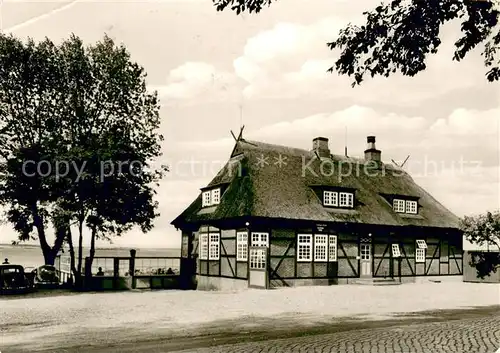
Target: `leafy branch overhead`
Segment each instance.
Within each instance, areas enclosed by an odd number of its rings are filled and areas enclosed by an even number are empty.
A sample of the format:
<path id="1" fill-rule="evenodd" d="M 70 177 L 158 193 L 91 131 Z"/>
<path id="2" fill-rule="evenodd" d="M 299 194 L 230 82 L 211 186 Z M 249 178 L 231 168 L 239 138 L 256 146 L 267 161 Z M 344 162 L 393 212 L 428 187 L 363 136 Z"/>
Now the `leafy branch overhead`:
<path id="1" fill-rule="evenodd" d="M 367 74 L 371 77 L 378 76 L 388 77 L 393 73 L 399 72 L 406 76 L 413 76 L 426 69 L 426 60 L 429 55 L 436 54 L 441 43 L 440 30 L 445 23 L 457 20 L 461 25 L 461 36 L 455 43 L 456 49 L 452 60 L 461 61 L 471 50 L 481 44 L 487 80 L 491 82 L 500 79 L 500 59 L 498 51 L 500 47 L 500 33 L 499 22 L 500 6 L 498 0 L 393 0 L 387 3 L 383 3 L 372 10 L 364 12 L 365 20 L 363 25 L 350 24 L 342 29 L 335 40 L 327 44 L 331 50 L 336 49 L 340 50 L 340 56 L 328 72 L 336 71 L 340 74 L 354 78 L 353 86 L 361 84 Z M 272 0 L 212 0 L 219 12 L 229 8 L 238 14 L 243 12 L 256 13 L 276 2 Z"/>

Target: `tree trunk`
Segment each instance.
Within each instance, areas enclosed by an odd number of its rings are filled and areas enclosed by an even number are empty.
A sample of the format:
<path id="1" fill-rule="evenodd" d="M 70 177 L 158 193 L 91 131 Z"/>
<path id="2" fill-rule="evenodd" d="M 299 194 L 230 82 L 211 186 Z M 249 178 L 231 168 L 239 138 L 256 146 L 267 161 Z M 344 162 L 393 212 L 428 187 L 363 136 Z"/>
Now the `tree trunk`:
<path id="1" fill-rule="evenodd" d="M 78 250 L 78 266 L 77 271 L 81 281 L 81 276 L 82 272 L 81 271 L 82 267 L 83 251 L 83 225 L 84 219 L 80 218 L 78 222 L 79 237 Z"/>
<path id="2" fill-rule="evenodd" d="M 45 226 L 42 217 L 39 215 L 37 206 L 33 205 L 31 208 L 32 213 L 35 227 L 37 229 L 38 237 L 40 245 L 44 259 L 45 264 L 54 265 L 55 260 L 55 256 L 53 254 L 52 249 L 48 244 L 46 238 L 45 230 Z"/>
<path id="3" fill-rule="evenodd" d="M 55 260 L 61 248 L 65 238 L 66 232 L 64 228 L 59 227 L 56 231 L 56 237 L 53 248 L 49 245 L 46 239 L 45 226 L 43 218 L 39 214 L 38 209 L 36 204 L 31 207 L 35 228 L 37 229 L 38 237 L 43 255 L 45 264 L 50 265 L 55 265 Z"/>
<path id="4" fill-rule="evenodd" d="M 81 278 L 79 271 L 77 271 L 75 264 L 76 261 L 75 256 L 75 252 L 72 239 L 72 234 L 71 229 L 68 225 L 67 239 L 70 255 L 70 264 L 71 270 L 73 274 L 75 287 L 80 288 L 82 283 Z"/>
<path id="5" fill-rule="evenodd" d="M 92 274 L 91 272 L 92 264 L 94 259 L 95 253 L 95 248 L 96 232 L 96 228 L 94 225 L 92 228 L 91 241 L 90 246 L 90 250 L 88 266 L 88 274 L 91 278 Z"/>

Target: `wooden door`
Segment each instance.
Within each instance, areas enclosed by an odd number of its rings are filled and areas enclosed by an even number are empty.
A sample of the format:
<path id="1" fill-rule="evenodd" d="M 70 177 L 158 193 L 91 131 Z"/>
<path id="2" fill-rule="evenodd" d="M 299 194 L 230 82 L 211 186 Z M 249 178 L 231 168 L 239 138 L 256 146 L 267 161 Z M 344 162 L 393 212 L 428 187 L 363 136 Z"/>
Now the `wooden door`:
<path id="1" fill-rule="evenodd" d="M 371 244 L 367 243 L 361 243 L 360 246 L 360 277 L 372 277 L 372 271 L 371 250 Z"/>
<path id="2" fill-rule="evenodd" d="M 269 289 L 268 257 L 268 248 L 264 246 L 251 246 L 249 249 L 249 265 L 248 286 L 251 288 L 256 288 Z"/>

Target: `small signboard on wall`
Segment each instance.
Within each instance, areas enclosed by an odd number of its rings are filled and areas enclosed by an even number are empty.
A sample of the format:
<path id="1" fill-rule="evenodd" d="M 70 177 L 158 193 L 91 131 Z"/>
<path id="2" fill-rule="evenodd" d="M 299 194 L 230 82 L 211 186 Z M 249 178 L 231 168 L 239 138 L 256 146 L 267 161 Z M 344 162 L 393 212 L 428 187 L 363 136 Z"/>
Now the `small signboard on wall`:
<path id="1" fill-rule="evenodd" d="M 316 224 L 316 227 L 318 232 L 322 232 L 326 229 L 327 225 L 325 224 Z"/>

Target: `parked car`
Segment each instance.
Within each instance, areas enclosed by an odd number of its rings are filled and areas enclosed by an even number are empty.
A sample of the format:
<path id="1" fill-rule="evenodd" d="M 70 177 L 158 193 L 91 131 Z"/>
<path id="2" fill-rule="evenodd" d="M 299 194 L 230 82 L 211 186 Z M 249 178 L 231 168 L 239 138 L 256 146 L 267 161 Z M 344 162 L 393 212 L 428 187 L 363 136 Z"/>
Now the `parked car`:
<path id="1" fill-rule="evenodd" d="M 34 286 L 26 274 L 24 269 L 22 265 L 8 264 L 0 264 L 0 294 L 21 294 L 30 292 L 34 290 Z"/>
<path id="2" fill-rule="evenodd" d="M 59 287 L 59 279 L 56 268 L 52 265 L 42 265 L 32 271 L 33 277 L 33 284 L 38 288 L 50 288 Z"/>

